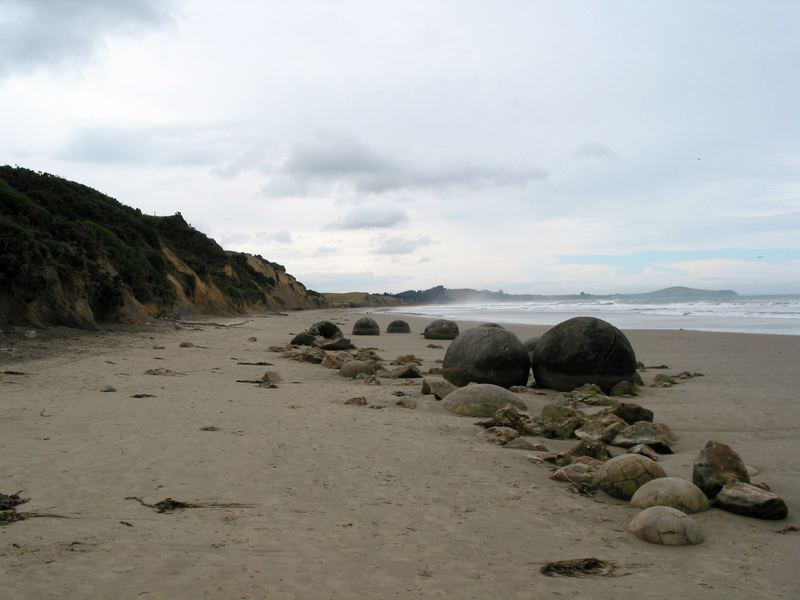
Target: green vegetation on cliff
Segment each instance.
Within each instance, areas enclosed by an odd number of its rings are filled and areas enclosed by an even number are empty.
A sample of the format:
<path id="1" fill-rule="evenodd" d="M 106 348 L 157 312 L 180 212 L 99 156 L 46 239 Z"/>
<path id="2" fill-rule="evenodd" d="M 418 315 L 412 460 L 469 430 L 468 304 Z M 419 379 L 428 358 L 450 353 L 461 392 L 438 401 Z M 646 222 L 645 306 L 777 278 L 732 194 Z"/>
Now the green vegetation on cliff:
<path id="1" fill-rule="evenodd" d="M 124 306 L 135 305 L 156 307 L 157 311 L 167 311 L 181 301 L 192 303 L 197 296 L 197 284 L 218 289 L 213 299 L 197 309 L 211 312 L 227 312 L 260 307 L 300 308 L 320 305 L 323 300 L 314 292 L 309 292 L 279 265 L 257 257 L 225 251 L 213 240 L 189 225 L 180 214 L 164 217 L 146 215 L 86 186 L 55 176 L 16 167 L 0 166 L 0 323 L 57 324 L 91 326 L 95 320 L 111 320 L 119 317 Z M 181 268 L 168 258 L 168 250 L 189 268 Z"/>

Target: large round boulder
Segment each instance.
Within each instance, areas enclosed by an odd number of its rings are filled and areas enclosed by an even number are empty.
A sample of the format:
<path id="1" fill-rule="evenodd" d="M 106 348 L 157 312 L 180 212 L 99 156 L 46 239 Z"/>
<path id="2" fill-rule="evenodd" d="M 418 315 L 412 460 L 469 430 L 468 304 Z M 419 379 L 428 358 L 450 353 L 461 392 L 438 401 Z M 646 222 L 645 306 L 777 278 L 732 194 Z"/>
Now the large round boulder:
<path id="1" fill-rule="evenodd" d="M 355 323 L 352 332 L 353 335 L 380 335 L 380 330 L 378 324 L 375 320 L 369 317 L 361 317 Z"/>
<path id="2" fill-rule="evenodd" d="M 479 384 L 473 383 L 464 387 L 458 388 L 446 396 L 443 401 L 444 407 L 453 412 L 460 415 L 474 417 L 491 417 L 500 409 L 510 404 L 522 410 L 527 410 L 527 406 L 518 399 L 517 395 L 501 387 L 490 384 Z"/>
<path id="3" fill-rule="evenodd" d="M 629 525 L 629 531 L 641 539 L 650 543 L 673 546 L 701 544 L 704 540 L 703 534 L 693 519 L 679 510 L 666 506 L 652 506 L 637 514 Z"/>
<path id="4" fill-rule="evenodd" d="M 587 383 L 597 384 L 607 395 L 619 381 L 635 379 L 636 375 L 636 359 L 632 346 L 621 331 L 609 323 L 593 317 L 576 317 L 563 322 L 548 330 L 537 342 L 531 357 L 534 375 L 539 386 L 566 392 Z"/>
<path id="5" fill-rule="evenodd" d="M 647 482 L 660 477 L 666 477 L 666 473 L 660 465 L 650 459 L 638 454 L 623 454 L 604 463 L 598 470 L 593 481 L 594 485 L 613 497 L 624 500 L 630 500 L 634 493 Z"/>
<path id="6" fill-rule="evenodd" d="M 406 321 L 402 320 L 394 320 L 387 325 L 386 329 L 386 333 L 412 333 L 409 325 Z"/>
<path id="7" fill-rule="evenodd" d="M 454 340 L 459 334 L 459 330 L 458 326 L 454 321 L 443 319 L 438 319 L 427 325 L 424 330 L 424 338 L 432 340 Z"/>
<path id="8" fill-rule="evenodd" d="M 512 333 L 504 329 L 495 327 L 477 327 L 461 333 L 450 345 L 444 357 L 442 368 L 442 376 L 455 385 L 464 386 L 471 382 L 480 383 L 489 383 L 507 388 L 516 385 L 523 386 L 527 384 L 530 367 L 527 351 L 521 341 Z"/>
<path id="9" fill-rule="evenodd" d="M 683 479 L 672 477 L 662 477 L 651 480 L 640 487 L 633 495 L 630 502 L 633 506 L 644 509 L 653 506 L 668 506 L 686 513 L 694 513 L 707 510 L 711 507 L 705 493 L 693 483 Z"/>

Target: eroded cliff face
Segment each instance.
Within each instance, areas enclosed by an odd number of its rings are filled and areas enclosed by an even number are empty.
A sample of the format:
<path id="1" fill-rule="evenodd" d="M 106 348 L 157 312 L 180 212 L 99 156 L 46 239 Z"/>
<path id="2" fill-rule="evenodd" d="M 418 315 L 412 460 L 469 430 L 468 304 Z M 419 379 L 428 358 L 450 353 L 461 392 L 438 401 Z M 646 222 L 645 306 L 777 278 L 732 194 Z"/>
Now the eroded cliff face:
<path id="1" fill-rule="evenodd" d="M 225 251 L 217 243 L 189 225 L 180 214 L 164 217 L 147 216 L 88 187 L 47 174 L 16 168 L 0 166 L 0 325 L 67 326 L 93 329 L 100 322 L 128 322 L 150 317 L 196 314 L 234 314 L 264 310 L 287 310 L 324 307 L 328 304 L 323 296 L 307 289 L 281 266 L 258 256 Z"/>

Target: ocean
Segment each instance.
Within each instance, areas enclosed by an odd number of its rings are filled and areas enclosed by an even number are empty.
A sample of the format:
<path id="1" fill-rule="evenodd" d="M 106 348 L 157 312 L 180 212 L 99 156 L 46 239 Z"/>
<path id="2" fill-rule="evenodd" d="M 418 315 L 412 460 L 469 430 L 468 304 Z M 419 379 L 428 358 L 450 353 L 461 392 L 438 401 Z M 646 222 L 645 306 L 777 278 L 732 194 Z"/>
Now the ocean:
<path id="1" fill-rule="evenodd" d="M 380 310 L 384 312 L 486 322 L 552 325 L 576 316 L 591 316 L 603 319 L 622 329 L 681 329 L 705 331 L 751 333 L 787 335 L 800 335 L 800 295 L 776 296 L 740 296 L 735 301 L 725 302 L 692 301 L 682 302 L 645 302 L 620 299 L 585 300 L 454 304 L 397 307 Z"/>

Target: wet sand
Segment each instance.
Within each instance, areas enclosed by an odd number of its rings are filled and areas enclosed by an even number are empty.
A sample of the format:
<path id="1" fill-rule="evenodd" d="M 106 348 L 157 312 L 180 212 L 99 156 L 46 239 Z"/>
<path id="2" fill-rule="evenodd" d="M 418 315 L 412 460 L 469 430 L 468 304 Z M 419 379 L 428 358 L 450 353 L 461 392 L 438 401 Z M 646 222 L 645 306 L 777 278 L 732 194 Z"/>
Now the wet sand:
<path id="1" fill-rule="evenodd" d="M 0 492 L 31 497 L 19 511 L 58 514 L 69 518 L 34 518 L 0 527 L 0 571 L 8 598 L 264 598 L 277 599 L 490 598 L 795 598 L 800 532 L 775 533 L 799 522 L 800 470 L 797 460 L 800 432 L 800 337 L 673 331 L 627 331 L 640 361 L 671 366 L 667 372 L 698 371 L 705 375 L 666 389 L 645 387 L 636 401 L 650 409 L 679 436 L 674 453 L 660 462 L 670 476 L 690 478 L 693 456 L 710 438 L 730 444 L 789 505 L 789 518 L 778 522 L 749 519 L 714 509 L 694 516 L 707 538 L 700 546 L 674 548 L 647 544 L 625 531 L 637 510 L 608 496 L 582 497 L 548 478 L 551 472 L 526 460 L 527 452 L 494 446 L 478 438 L 474 419 L 450 414 L 431 396 L 421 396 L 419 384 L 386 379 L 379 387 L 345 379 L 320 365 L 294 362 L 267 350 L 323 318 L 332 318 L 347 334 L 362 311 L 324 310 L 255 318 L 238 327 L 144 327 L 136 331 L 53 337 L 39 344 L 47 347 L 20 359 L 21 349 L 0 352 L 0 371 L 19 371 L 27 375 L 0 374 Z M 437 366 L 449 342 L 434 350 L 420 334 L 428 319 L 408 317 L 413 333 L 351 338 L 358 347 L 375 347 L 386 360 L 410 352 L 424 359 L 423 370 Z M 613 577 L 548 578 L 538 571 L 548 561 L 592 556 L 618 563 Z M 151 504 L 167 497 L 198 504 L 235 503 L 249 506 L 196 508 L 162 514 L 126 498 L 134 495 Z M 275 390 L 235 381 L 260 378 L 266 370 L 277 371 L 283 379 Z M 506 326 L 522 339 L 545 332 L 547 326 Z M 556 393 L 523 395 L 534 413 Z M 399 407 L 394 392 L 404 392 L 417 401 L 417 409 Z M 374 408 L 343 405 L 354 396 L 364 396 Z M 558 451 L 575 442 L 535 439 Z M 396 315 L 374 314 L 383 329 Z M 147 375 L 151 369 L 167 369 L 175 374 Z M 662 371 L 646 371 L 646 383 Z M 264 361 L 275 366 L 237 365 Z M 236 324 L 243 318 L 212 321 Z"/>

